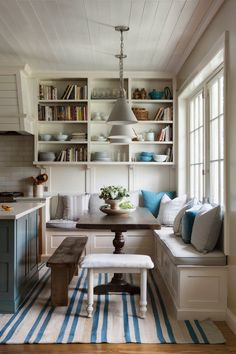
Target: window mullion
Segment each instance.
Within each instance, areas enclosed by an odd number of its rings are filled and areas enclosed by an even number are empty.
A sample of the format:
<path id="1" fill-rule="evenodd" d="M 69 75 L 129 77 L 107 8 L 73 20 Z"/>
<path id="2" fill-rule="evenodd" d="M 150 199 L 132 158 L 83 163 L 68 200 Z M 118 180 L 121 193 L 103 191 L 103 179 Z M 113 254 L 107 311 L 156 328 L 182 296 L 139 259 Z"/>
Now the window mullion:
<path id="1" fill-rule="evenodd" d="M 209 183 L 210 177 L 210 158 L 209 154 L 210 148 L 210 122 L 209 118 L 210 114 L 210 101 L 209 92 L 207 88 L 207 85 L 205 83 L 203 90 L 203 120 L 204 130 L 203 132 L 204 136 L 203 157 L 204 155 L 203 162 L 203 169 L 204 173 L 203 178 L 203 184 L 204 188 L 203 190 L 204 200 L 209 200 L 210 194 L 210 181 Z"/>

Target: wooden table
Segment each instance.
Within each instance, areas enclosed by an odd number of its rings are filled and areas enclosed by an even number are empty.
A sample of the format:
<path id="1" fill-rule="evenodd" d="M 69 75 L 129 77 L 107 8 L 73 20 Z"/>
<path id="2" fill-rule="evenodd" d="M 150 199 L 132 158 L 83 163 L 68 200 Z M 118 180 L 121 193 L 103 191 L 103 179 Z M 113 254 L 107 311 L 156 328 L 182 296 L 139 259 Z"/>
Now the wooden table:
<path id="1" fill-rule="evenodd" d="M 127 232 L 129 230 L 160 229 L 161 227 L 157 220 L 151 213 L 148 209 L 144 208 L 137 208 L 134 212 L 126 215 L 106 215 L 100 211 L 94 214 L 88 213 L 81 216 L 76 226 L 77 228 L 88 229 L 103 229 L 110 230 L 116 234 L 113 240 L 114 250 L 113 254 L 120 254 L 124 253 L 123 249 L 125 242 L 123 232 Z M 116 273 L 109 284 L 96 286 L 94 290 L 95 294 L 105 294 L 111 292 L 127 292 L 131 294 L 135 294 L 139 293 L 139 287 L 134 286 L 126 282 L 123 278 L 123 274 Z"/>

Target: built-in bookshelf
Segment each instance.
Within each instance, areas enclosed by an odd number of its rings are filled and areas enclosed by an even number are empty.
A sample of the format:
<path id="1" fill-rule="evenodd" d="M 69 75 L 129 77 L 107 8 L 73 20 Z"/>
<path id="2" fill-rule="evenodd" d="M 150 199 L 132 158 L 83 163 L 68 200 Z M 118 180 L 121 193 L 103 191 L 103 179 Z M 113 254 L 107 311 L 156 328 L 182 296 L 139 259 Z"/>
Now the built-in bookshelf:
<path id="1" fill-rule="evenodd" d="M 132 125 L 135 137 L 131 142 L 124 142 L 110 143 L 108 138 L 111 127 L 106 121 L 119 95 L 119 78 L 90 77 L 78 78 L 41 79 L 39 83 L 38 102 L 38 113 L 37 134 L 35 140 L 35 165 L 73 164 L 92 164 L 96 165 L 103 164 L 107 165 L 111 164 L 160 165 L 174 165 L 174 113 L 173 96 L 174 90 L 172 78 L 134 77 L 130 76 L 124 79 L 124 84 L 127 96 L 127 100 L 138 119 L 138 124 Z M 148 161 L 142 161 L 141 155 L 146 152 L 155 155 L 167 155 L 166 162 Z M 46 152 L 51 152 L 56 156 L 52 161 L 41 161 L 40 153 Z M 154 98 L 148 94 L 155 89 L 160 98 Z M 134 93 L 142 90 L 142 96 L 138 97 Z M 166 96 L 166 87 L 170 92 Z"/>

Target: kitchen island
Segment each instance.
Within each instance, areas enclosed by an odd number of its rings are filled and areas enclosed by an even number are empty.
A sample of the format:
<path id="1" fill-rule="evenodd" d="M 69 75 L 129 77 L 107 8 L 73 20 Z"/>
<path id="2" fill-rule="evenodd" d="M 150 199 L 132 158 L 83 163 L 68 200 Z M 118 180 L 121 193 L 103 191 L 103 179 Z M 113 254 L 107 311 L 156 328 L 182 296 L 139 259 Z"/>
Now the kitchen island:
<path id="1" fill-rule="evenodd" d="M 38 280 L 38 213 L 40 209 L 44 207 L 44 203 L 17 202 L 8 204 L 4 203 L 0 205 L 0 313 L 14 313 Z M 7 205 L 12 209 L 5 210 L 1 207 Z"/>

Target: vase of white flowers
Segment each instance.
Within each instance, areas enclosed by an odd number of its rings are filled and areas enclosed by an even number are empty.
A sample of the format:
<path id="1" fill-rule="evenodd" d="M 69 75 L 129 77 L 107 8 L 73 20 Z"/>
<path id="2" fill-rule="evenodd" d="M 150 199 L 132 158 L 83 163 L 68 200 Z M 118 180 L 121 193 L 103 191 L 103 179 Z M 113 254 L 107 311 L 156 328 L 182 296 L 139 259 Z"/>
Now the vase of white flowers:
<path id="1" fill-rule="evenodd" d="M 122 201 L 124 197 L 128 197 L 129 195 L 127 189 L 121 186 L 108 186 L 100 189 L 101 193 L 100 192 L 99 198 L 104 199 L 105 203 L 110 205 L 110 208 L 115 210 L 119 209 L 119 206 Z"/>

